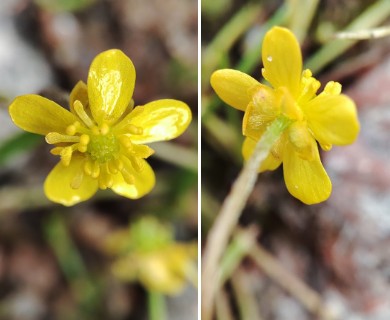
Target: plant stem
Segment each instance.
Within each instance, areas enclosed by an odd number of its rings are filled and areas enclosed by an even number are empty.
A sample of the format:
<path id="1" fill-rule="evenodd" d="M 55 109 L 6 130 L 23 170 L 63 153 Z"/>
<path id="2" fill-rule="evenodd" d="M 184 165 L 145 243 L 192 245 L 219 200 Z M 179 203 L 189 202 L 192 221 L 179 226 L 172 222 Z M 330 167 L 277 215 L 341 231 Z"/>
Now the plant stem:
<path id="1" fill-rule="evenodd" d="M 213 312 L 213 304 L 218 285 L 217 282 L 217 266 L 226 247 L 230 236 L 238 221 L 239 217 L 254 186 L 256 181 L 258 168 L 268 155 L 272 147 L 289 124 L 289 120 L 284 116 L 280 116 L 270 124 L 262 137 L 258 142 L 252 155 L 241 171 L 233 185 L 229 195 L 226 197 L 221 209 L 209 233 L 204 253 L 203 263 L 202 286 L 202 319 L 207 320 L 211 319 Z"/>
<path id="2" fill-rule="evenodd" d="M 316 291 L 312 289 L 301 280 L 282 266 L 277 259 L 276 259 L 260 245 L 258 245 L 253 247 L 249 255 L 249 256 L 267 276 L 277 283 L 299 301 L 301 302 L 306 309 L 317 316 L 322 320 L 335 320 L 336 318 L 332 313 L 332 311 L 328 309 L 324 305 L 320 296 Z"/>
<path id="3" fill-rule="evenodd" d="M 306 68 L 309 68 L 313 73 L 317 73 L 320 71 L 331 62 L 340 55 L 355 44 L 359 40 L 347 40 L 338 39 L 331 41 L 319 49 L 306 63 Z M 390 14 L 390 6 L 388 0 L 379 0 L 369 7 L 345 28 L 344 31 L 358 31 L 358 30 L 371 28 L 376 26 L 383 22 Z"/>
<path id="4" fill-rule="evenodd" d="M 167 316 L 165 301 L 164 297 L 161 293 L 154 291 L 148 291 L 148 304 L 149 320 L 166 320 L 166 314 Z"/>

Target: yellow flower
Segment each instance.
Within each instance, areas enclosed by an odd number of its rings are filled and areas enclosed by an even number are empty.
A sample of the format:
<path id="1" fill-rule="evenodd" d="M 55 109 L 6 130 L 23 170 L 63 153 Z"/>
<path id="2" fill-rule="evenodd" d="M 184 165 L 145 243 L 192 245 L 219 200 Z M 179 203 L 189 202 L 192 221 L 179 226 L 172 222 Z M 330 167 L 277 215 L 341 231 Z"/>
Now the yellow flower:
<path id="1" fill-rule="evenodd" d="M 51 150 L 52 154 L 60 156 L 61 160 L 49 174 L 44 185 L 44 192 L 50 200 L 69 206 L 88 199 L 95 194 L 98 188 L 103 189 L 110 188 L 118 194 L 133 199 L 139 198 L 151 191 L 155 183 L 154 172 L 145 160 L 153 153 L 153 149 L 143 144 L 152 142 L 172 139 L 182 134 L 191 121 L 191 112 L 187 105 L 180 101 L 169 99 L 157 100 L 135 108 L 132 96 L 135 84 L 136 73 L 132 62 L 122 51 L 113 49 L 100 53 L 93 61 L 89 71 L 87 85 L 80 80 L 70 94 L 70 112 L 54 102 L 38 95 L 26 95 L 18 97 L 11 104 L 9 110 L 12 119 L 17 126 L 29 132 L 45 135 L 47 143 L 56 146 Z"/>
<path id="2" fill-rule="evenodd" d="M 128 229 L 118 231 L 109 236 L 105 242 L 105 248 L 107 252 L 118 257 L 112 265 L 112 272 L 119 279 L 132 282 L 137 280 L 145 286 L 148 290 L 160 292 L 166 294 L 178 294 L 184 287 L 187 280 L 191 280 L 195 286 L 197 282 L 197 276 L 196 261 L 197 247 L 196 243 L 179 243 L 174 241 L 173 236 L 173 231 L 171 227 L 160 223 L 155 219 L 151 217 L 145 217 L 130 225 Z"/>
<path id="3" fill-rule="evenodd" d="M 286 186 L 291 194 L 306 204 L 311 204 L 325 201 L 330 195 L 332 186 L 329 178 L 320 160 L 317 141 L 323 150 L 327 151 L 331 149 L 332 145 L 346 145 L 352 143 L 357 137 L 359 130 L 359 124 L 355 104 L 351 99 L 341 93 L 341 84 L 332 81 L 327 83 L 322 93 L 316 94 L 321 85 L 312 75 L 310 70 L 302 71 L 302 58 L 299 45 L 294 35 L 287 28 L 275 27 L 266 33 L 263 43 L 262 58 L 264 67 L 262 71 L 263 77 L 270 83 L 271 87 L 262 84 L 248 75 L 239 71 L 229 69 L 219 70 L 213 73 L 211 80 L 212 87 L 223 101 L 235 108 L 245 112 L 243 123 L 243 133 L 246 137 L 243 146 L 243 155 L 245 159 L 249 158 L 253 152 L 255 145 L 271 122 L 281 115 L 288 117 L 291 122 L 260 167 L 259 172 L 277 169 L 283 162 L 283 169 Z"/>

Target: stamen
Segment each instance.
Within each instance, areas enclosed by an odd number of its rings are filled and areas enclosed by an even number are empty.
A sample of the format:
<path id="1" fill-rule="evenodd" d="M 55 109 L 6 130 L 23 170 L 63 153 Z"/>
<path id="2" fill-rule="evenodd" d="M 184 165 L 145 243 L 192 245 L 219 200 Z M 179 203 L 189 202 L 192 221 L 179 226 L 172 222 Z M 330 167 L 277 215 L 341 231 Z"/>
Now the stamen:
<path id="1" fill-rule="evenodd" d="M 69 146 L 62 149 L 60 156 L 61 154 L 61 163 L 66 167 L 68 167 L 70 163 L 72 157 L 73 151 L 73 150 L 72 146 Z"/>
<path id="2" fill-rule="evenodd" d="M 111 188 L 113 186 L 114 180 L 112 176 L 107 171 L 107 166 L 103 166 L 100 174 L 98 183 L 100 188 L 103 189 Z"/>
<path id="3" fill-rule="evenodd" d="M 92 128 L 94 125 L 94 123 L 88 115 L 85 110 L 83 105 L 82 104 L 79 100 L 76 100 L 73 105 L 75 111 L 79 117 L 84 123 L 87 127 Z"/>
<path id="4" fill-rule="evenodd" d="M 128 136 L 124 135 L 120 135 L 118 138 L 119 141 L 125 149 L 129 151 L 133 149 L 132 148 L 133 145 L 130 138 Z"/>
<path id="5" fill-rule="evenodd" d="M 114 180 L 112 174 L 110 174 L 108 164 L 107 162 L 104 168 L 104 175 L 103 175 L 106 181 L 106 185 L 109 189 L 110 188 L 113 186 L 114 182 Z"/>
<path id="6" fill-rule="evenodd" d="M 55 132 L 51 132 L 46 135 L 45 139 L 48 144 L 64 143 L 79 142 L 81 137 L 77 136 L 65 135 Z"/>
<path id="7" fill-rule="evenodd" d="M 101 175 L 98 180 L 98 184 L 100 189 L 103 190 L 107 189 L 107 185 L 106 187 L 105 182 L 102 177 Z"/>
<path id="8" fill-rule="evenodd" d="M 50 152 L 51 154 L 56 155 L 60 155 L 62 150 L 63 150 L 63 147 L 56 147 L 50 150 Z"/>
<path id="9" fill-rule="evenodd" d="M 305 69 L 302 74 L 302 75 L 304 78 L 308 78 L 312 77 L 312 73 L 310 69 Z"/>
<path id="10" fill-rule="evenodd" d="M 94 136 L 95 135 L 97 136 L 100 135 L 100 131 L 98 127 L 97 126 L 93 126 L 91 130 Z"/>
<path id="11" fill-rule="evenodd" d="M 80 144 L 84 145 L 88 145 L 88 144 L 90 141 L 90 137 L 88 135 L 84 134 L 80 136 Z"/>
<path id="12" fill-rule="evenodd" d="M 118 159 L 114 159 L 113 161 L 114 161 L 116 168 L 120 171 L 123 169 L 124 165 L 122 160 Z"/>
<path id="13" fill-rule="evenodd" d="M 92 176 L 93 166 L 93 164 L 91 160 L 87 160 L 84 165 L 84 171 L 86 175 L 91 176 Z"/>
<path id="14" fill-rule="evenodd" d="M 332 81 L 331 81 L 327 83 L 324 89 L 324 94 L 335 95 L 339 95 L 341 92 L 342 87 L 340 83 Z"/>
<path id="15" fill-rule="evenodd" d="M 135 183 L 135 179 L 134 176 L 127 171 L 126 168 L 122 168 L 121 173 L 126 183 L 132 185 Z"/>
<path id="16" fill-rule="evenodd" d="M 117 174 L 119 170 L 118 169 L 114 161 L 109 161 L 107 165 L 108 165 L 107 167 L 108 173 L 113 174 L 113 175 Z"/>
<path id="17" fill-rule="evenodd" d="M 72 189 L 79 189 L 83 180 L 84 176 L 84 172 L 83 170 L 79 170 L 74 177 L 70 185 Z"/>
<path id="18" fill-rule="evenodd" d="M 125 129 L 128 133 L 135 135 L 142 135 L 143 133 L 143 128 L 135 126 L 136 125 L 130 124 L 126 126 Z"/>
<path id="19" fill-rule="evenodd" d="M 100 131 L 102 135 L 104 135 L 108 134 L 110 128 L 109 127 L 106 123 L 103 123 L 100 127 Z"/>
<path id="20" fill-rule="evenodd" d="M 134 156 L 146 159 L 154 153 L 154 150 L 148 146 L 146 145 L 133 145 L 133 152 Z"/>
<path id="21" fill-rule="evenodd" d="M 325 151 L 330 151 L 332 148 L 332 144 L 324 143 L 320 143 L 321 148 Z"/>
<path id="22" fill-rule="evenodd" d="M 99 177 L 101 171 L 100 168 L 100 164 L 96 161 L 94 161 L 92 168 L 92 170 L 91 177 L 96 179 L 97 178 Z"/>
<path id="23" fill-rule="evenodd" d="M 88 149 L 88 147 L 86 145 L 78 144 L 78 151 L 82 153 L 85 153 Z"/>
<path id="24" fill-rule="evenodd" d="M 142 161 L 142 159 L 137 157 L 131 156 L 129 159 L 133 167 L 137 172 L 141 172 L 143 170 L 144 166 L 144 161 Z"/>
<path id="25" fill-rule="evenodd" d="M 72 136 L 76 134 L 77 130 L 76 126 L 75 124 L 71 124 L 73 125 L 69 125 L 66 129 L 66 132 L 67 134 Z"/>

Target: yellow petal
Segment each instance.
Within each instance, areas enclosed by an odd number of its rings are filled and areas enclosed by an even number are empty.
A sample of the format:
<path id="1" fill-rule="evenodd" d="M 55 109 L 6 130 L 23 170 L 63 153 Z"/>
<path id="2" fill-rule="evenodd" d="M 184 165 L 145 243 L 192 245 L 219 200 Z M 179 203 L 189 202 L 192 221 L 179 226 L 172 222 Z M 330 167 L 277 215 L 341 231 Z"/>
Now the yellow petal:
<path id="1" fill-rule="evenodd" d="M 10 115 L 14 123 L 21 128 L 26 131 L 38 134 L 45 135 L 51 132 L 66 133 L 66 127 L 77 121 L 77 118 L 70 112 L 52 101 L 38 95 L 24 95 L 16 98 L 10 105 L 9 110 Z"/>
<path id="2" fill-rule="evenodd" d="M 271 151 L 268 156 L 262 163 L 259 168 L 258 172 L 262 172 L 268 170 L 273 170 L 277 169 L 280 165 L 282 161 L 280 156 L 275 152 Z M 252 139 L 247 137 L 244 141 L 242 149 L 242 153 L 245 160 L 248 160 L 252 154 L 255 148 L 257 142 L 256 141 Z"/>
<path id="3" fill-rule="evenodd" d="M 100 124 L 103 122 L 113 123 L 119 119 L 130 103 L 134 89 L 136 73 L 132 61 L 120 50 L 113 49 L 101 53 L 94 58 L 89 71 L 87 84 L 88 88 L 88 94 L 91 112 L 95 120 Z"/>
<path id="4" fill-rule="evenodd" d="M 82 105 L 83 105 L 85 109 L 87 107 L 89 102 L 88 99 L 88 91 L 87 86 L 83 81 L 79 81 L 72 90 L 70 94 L 70 103 L 69 101 L 70 110 L 75 114 L 76 114 L 73 107 L 74 107 L 74 103 L 76 100 L 80 101 Z"/>
<path id="5" fill-rule="evenodd" d="M 153 170 L 145 160 L 141 159 L 142 171 L 139 172 L 133 169 L 130 162 L 124 161 L 124 164 L 127 170 L 134 178 L 134 184 L 129 184 L 125 182 L 121 173 L 116 174 L 114 177 L 114 184 L 111 189 L 118 194 L 131 199 L 137 199 L 143 196 L 151 191 L 155 184 L 155 176 Z"/>
<path id="6" fill-rule="evenodd" d="M 143 129 L 143 133 L 139 135 L 132 135 L 131 138 L 132 142 L 138 144 L 143 144 L 151 142 L 169 140 L 175 138 L 183 133 L 191 122 L 192 117 L 190 108 L 184 103 L 180 101 L 171 99 L 164 99 L 151 102 L 141 107 L 136 107 L 122 122 L 118 124 L 118 128 L 128 124 L 130 124 Z M 140 108 L 144 108 L 142 112 L 139 112 Z"/>
<path id="7" fill-rule="evenodd" d="M 73 156 L 71 161 L 68 167 L 64 166 L 60 161 L 49 174 L 44 184 L 44 190 L 46 195 L 51 201 L 62 204 L 66 206 L 70 206 L 86 200 L 93 196 L 97 190 L 98 186 L 97 180 L 93 179 L 85 174 L 78 189 L 74 189 L 70 186 L 74 179 L 83 169 L 84 158 L 79 156 Z"/>
<path id="8" fill-rule="evenodd" d="M 322 95 L 317 97 L 302 107 L 303 110 L 308 120 L 308 124 L 315 137 L 321 144 L 328 145 L 328 144 L 343 145 L 351 144 L 357 138 L 360 128 L 355 105 L 353 101 L 348 97 L 344 95 Z"/>
<path id="9" fill-rule="evenodd" d="M 255 140 L 259 139 L 268 124 L 276 118 L 280 112 L 280 108 L 278 104 L 273 90 L 266 86 L 259 84 L 253 93 L 253 97 L 245 111 L 243 122 L 243 134 Z"/>
<path id="10" fill-rule="evenodd" d="M 314 160 L 311 161 L 302 159 L 294 149 L 291 143 L 287 143 L 284 153 L 283 162 L 284 179 L 288 190 L 292 195 L 306 204 L 315 204 L 326 200 L 330 195 L 332 187 L 331 182 L 321 162 L 319 155 L 318 148 L 316 148 Z"/>
<path id="11" fill-rule="evenodd" d="M 262 59 L 264 67 L 263 72 L 264 78 L 275 88 L 281 87 L 283 86 L 288 88 L 294 98 L 298 98 L 302 71 L 302 58 L 299 44 L 296 38 L 292 32 L 285 28 L 278 27 L 274 27 L 269 31 L 267 32 L 264 38 L 262 52 Z"/>
<path id="12" fill-rule="evenodd" d="M 251 96 L 250 91 L 255 86 L 259 85 L 259 82 L 250 76 L 242 72 L 236 70 L 228 69 L 223 69 L 214 72 L 211 77 L 211 85 L 219 97 L 227 104 L 237 109 L 244 111 L 251 100 Z"/>
<path id="13" fill-rule="evenodd" d="M 300 157 L 306 160 L 313 160 L 318 149 L 317 144 L 312 135 L 308 130 L 306 122 L 302 121 L 294 121 L 288 128 L 288 134 L 289 140 L 294 147 L 295 151 L 299 154 Z"/>
<path id="14" fill-rule="evenodd" d="M 158 253 L 152 254 L 145 257 L 143 261 L 142 266 L 139 270 L 139 276 L 140 280 L 149 290 L 166 293 L 167 294 L 176 294 L 183 288 L 185 284 L 185 280 L 179 275 L 169 268 L 169 263 L 163 255 Z"/>

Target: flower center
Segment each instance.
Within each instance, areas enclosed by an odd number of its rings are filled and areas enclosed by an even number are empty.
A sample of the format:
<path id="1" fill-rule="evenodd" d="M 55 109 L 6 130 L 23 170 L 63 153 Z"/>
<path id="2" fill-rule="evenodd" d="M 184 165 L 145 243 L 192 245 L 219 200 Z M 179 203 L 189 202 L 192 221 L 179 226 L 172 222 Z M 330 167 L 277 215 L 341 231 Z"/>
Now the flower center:
<path id="1" fill-rule="evenodd" d="M 104 163 L 112 160 L 116 158 L 118 151 L 119 153 L 120 145 L 114 134 L 110 133 L 105 135 L 91 135 L 91 137 L 87 150 L 93 160 L 97 161 L 100 163 Z"/>
<path id="2" fill-rule="evenodd" d="M 114 182 L 114 178 L 117 174 L 121 174 L 125 182 L 130 185 L 135 183 L 135 173 L 143 171 L 145 160 L 154 152 L 149 146 L 133 144 L 131 139 L 131 135 L 138 135 L 142 134 L 142 128 L 123 122 L 114 128 L 110 128 L 108 124 L 104 123 L 97 125 L 94 119 L 89 116 L 85 108 L 80 101 L 76 100 L 73 106 L 74 112 L 82 122 L 77 121 L 66 128 L 65 132 L 61 133 L 57 132 L 51 132 L 46 135 L 46 142 L 57 146 L 51 150 L 52 154 L 61 156 L 61 162 L 66 168 L 70 165 L 74 152 L 79 157 L 85 157 L 80 169 L 71 182 L 71 187 L 76 190 L 80 187 L 85 175 L 97 180 L 98 184 L 101 189 L 111 188 Z"/>

